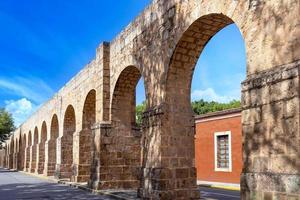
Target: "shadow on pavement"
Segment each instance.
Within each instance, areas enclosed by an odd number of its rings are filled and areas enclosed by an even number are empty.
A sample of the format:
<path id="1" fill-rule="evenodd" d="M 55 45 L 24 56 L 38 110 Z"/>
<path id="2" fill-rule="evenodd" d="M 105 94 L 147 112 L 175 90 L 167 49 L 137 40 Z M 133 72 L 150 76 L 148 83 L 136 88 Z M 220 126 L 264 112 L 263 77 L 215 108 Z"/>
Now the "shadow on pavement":
<path id="1" fill-rule="evenodd" d="M 106 200 L 111 199 L 115 199 L 111 197 L 105 197 L 93 194 L 76 189 L 67 187 L 68 186 L 54 184 L 52 183 L 39 183 L 37 184 L 13 184 L 1 185 L 0 188 L 0 199 L 6 200 L 21 199 L 55 199 L 59 200 L 82 199 L 89 199 L 93 200 L 98 199 Z"/>

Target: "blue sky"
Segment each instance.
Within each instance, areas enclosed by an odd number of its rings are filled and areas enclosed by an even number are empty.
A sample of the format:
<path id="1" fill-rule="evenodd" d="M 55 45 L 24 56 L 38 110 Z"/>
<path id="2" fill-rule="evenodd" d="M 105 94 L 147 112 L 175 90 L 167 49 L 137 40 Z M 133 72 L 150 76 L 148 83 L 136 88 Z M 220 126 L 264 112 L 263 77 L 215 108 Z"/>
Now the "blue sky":
<path id="1" fill-rule="evenodd" d="M 0 24 L 1 28 L 0 35 L 0 107 L 4 107 L 13 114 L 17 126 L 21 123 L 40 105 L 48 99 L 66 83 L 83 67 L 94 58 L 96 47 L 103 41 L 110 41 L 149 4 L 151 0 L 137 0 L 107 1 L 91 0 L 87 1 L 71 0 L 57 0 L 47 1 L 30 0 L 26 1 L 0 1 Z M 203 98 L 209 100 L 228 101 L 234 98 L 239 98 L 240 81 L 245 78 L 245 54 L 242 38 L 236 26 L 232 25 L 218 33 L 207 46 L 199 59 L 194 76 L 192 88 L 192 100 Z M 144 101 L 144 91 L 142 81 L 137 86 L 137 103 Z"/>

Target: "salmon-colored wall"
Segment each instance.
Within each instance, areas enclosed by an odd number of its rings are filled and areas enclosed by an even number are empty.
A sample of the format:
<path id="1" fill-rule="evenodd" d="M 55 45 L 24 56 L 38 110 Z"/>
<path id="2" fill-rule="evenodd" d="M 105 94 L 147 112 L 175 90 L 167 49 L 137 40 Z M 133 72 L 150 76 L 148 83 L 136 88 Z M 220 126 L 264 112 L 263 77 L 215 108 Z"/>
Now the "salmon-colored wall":
<path id="1" fill-rule="evenodd" d="M 203 181 L 219 182 L 228 183 L 240 183 L 240 175 L 242 168 L 242 140 L 241 117 L 237 115 L 236 117 L 196 123 L 195 151 L 195 157 L 197 172 L 197 179 Z M 214 132 L 223 132 L 225 131 L 231 131 L 232 163 L 232 172 L 216 172 L 214 169 Z"/>

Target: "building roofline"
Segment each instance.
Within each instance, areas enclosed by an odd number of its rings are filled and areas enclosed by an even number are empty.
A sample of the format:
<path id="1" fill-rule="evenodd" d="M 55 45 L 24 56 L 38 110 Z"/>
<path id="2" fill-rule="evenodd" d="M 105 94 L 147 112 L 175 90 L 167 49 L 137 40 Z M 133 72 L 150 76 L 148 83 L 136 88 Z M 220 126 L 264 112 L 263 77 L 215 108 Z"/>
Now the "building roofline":
<path id="1" fill-rule="evenodd" d="M 233 109 L 229 109 L 221 111 L 206 113 L 208 114 L 196 115 L 195 116 L 195 120 L 203 120 L 211 118 L 220 117 L 225 117 L 227 115 L 233 116 L 231 115 L 236 114 L 241 114 L 242 109 L 240 108 L 235 108 Z"/>

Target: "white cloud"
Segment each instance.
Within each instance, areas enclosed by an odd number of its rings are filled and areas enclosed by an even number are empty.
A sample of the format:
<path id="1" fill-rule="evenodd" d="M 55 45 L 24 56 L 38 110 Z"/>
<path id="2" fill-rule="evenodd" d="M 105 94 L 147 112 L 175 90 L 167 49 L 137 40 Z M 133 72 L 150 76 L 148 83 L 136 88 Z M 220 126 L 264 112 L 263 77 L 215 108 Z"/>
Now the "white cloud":
<path id="1" fill-rule="evenodd" d="M 5 101 L 5 110 L 12 114 L 13 117 L 15 122 L 15 126 L 17 126 L 17 127 L 25 121 L 37 108 L 38 107 L 27 99 L 25 98 L 21 98 L 23 99 L 15 100 L 9 100 Z"/>
<path id="2" fill-rule="evenodd" d="M 224 95 L 224 96 L 217 94 L 213 88 L 208 88 L 204 90 L 194 90 L 191 95 L 191 97 L 193 101 L 202 99 L 208 101 L 214 101 L 218 102 L 225 103 L 229 102 L 233 100 L 239 100 L 240 98 L 240 96 L 239 91 L 232 91 L 228 92 L 231 94 L 227 95 Z"/>
<path id="3" fill-rule="evenodd" d="M 42 80 L 34 77 L 15 77 L 7 79 L 8 78 L 1 78 L 0 76 L 0 93 L 2 89 L 2 91 L 10 94 L 28 99 L 38 104 L 40 104 L 47 100 L 54 93 L 52 89 Z"/>

